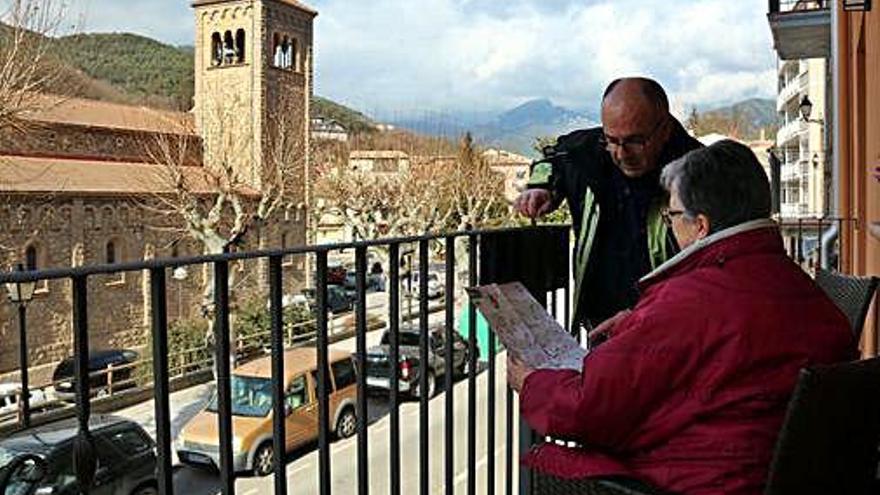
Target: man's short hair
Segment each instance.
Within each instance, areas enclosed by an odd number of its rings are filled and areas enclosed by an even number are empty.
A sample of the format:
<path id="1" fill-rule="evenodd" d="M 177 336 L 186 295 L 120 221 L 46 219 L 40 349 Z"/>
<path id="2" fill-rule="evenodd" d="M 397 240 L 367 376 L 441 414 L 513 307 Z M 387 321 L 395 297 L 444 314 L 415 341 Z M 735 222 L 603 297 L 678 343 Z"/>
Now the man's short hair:
<path id="1" fill-rule="evenodd" d="M 685 214 L 691 217 L 702 214 L 709 218 L 711 234 L 751 220 L 769 218 L 771 211 L 771 195 L 769 182 L 763 168 L 749 147 L 731 140 L 722 140 L 707 147 L 696 149 L 667 165 L 661 174 L 661 183 L 669 191 L 675 190 L 685 210 Z"/>
<path id="2" fill-rule="evenodd" d="M 656 105 L 662 110 L 669 111 L 669 104 L 667 94 L 661 85 L 653 79 L 641 77 L 633 78 L 618 78 L 611 82 L 607 87 L 603 95 L 602 101 L 604 102 L 618 84 L 625 80 L 632 79 L 639 83 L 639 86 L 646 99 Z"/>

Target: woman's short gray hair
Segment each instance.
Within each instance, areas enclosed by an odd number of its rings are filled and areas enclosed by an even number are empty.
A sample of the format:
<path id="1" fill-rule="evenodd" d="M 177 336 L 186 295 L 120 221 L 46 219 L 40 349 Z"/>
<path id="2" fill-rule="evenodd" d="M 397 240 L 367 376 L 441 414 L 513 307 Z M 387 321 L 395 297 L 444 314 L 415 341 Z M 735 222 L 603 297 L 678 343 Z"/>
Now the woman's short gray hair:
<path id="1" fill-rule="evenodd" d="M 722 140 L 709 146 L 692 151 L 665 167 L 661 176 L 661 183 L 671 194 L 673 190 L 681 201 L 687 215 L 691 217 L 702 214 L 709 218 L 711 234 L 753 219 L 769 218 L 771 209 L 771 192 L 766 174 L 755 155 L 747 146 L 731 140 Z"/>

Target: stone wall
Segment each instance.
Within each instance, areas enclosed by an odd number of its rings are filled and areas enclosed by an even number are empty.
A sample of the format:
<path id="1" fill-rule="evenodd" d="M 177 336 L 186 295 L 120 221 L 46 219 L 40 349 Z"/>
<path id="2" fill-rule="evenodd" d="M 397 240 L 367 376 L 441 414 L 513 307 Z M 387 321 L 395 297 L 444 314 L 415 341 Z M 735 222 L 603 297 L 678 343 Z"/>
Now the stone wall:
<path id="1" fill-rule="evenodd" d="M 158 228 L 167 222 L 132 202 L 115 198 L 55 198 L 47 203 L 34 196 L 0 197 L 0 222 L 9 227 L 0 235 L 3 269 L 9 269 L 22 260 L 29 246 L 37 251 L 37 268 L 41 269 L 100 264 L 107 262 L 108 243 L 112 241 L 117 262 L 199 255 L 202 250 L 198 243 L 188 239 L 181 240 L 178 233 Z M 140 348 L 148 342 L 150 319 L 148 274 L 140 271 L 91 276 L 88 285 L 88 317 L 90 348 Z M 56 363 L 72 353 L 72 292 L 70 279 L 40 281 L 33 300 L 28 306 L 28 345 L 34 385 L 47 382 Z M 204 288 L 211 276 L 205 265 L 187 266 L 188 275 L 182 282 L 172 278 L 170 268 L 167 273 L 168 321 L 199 317 Z M 252 232 L 237 249 L 244 250 L 280 248 L 282 241 L 289 247 L 305 244 L 305 214 L 303 210 L 280 211 L 264 228 Z M 18 328 L 16 307 L 4 302 L 0 307 L 0 378 L 18 370 Z M 235 297 L 241 300 L 253 297 L 269 297 L 265 261 L 250 261 L 232 263 L 231 269 L 236 270 Z M 305 256 L 285 258 L 284 271 L 285 293 L 297 293 L 305 286 Z"/>
<path id="2" fill-rule="evenodd" d="M 161 135 L 130 130 L 103 128 L 56 123 L 38 123 L 24 133 L 10 131 L 0 132 L 0 149 L 4 154 L 71 158 L 137 162 L 156 162 L 151 151 L 155 149 L 158 139 L 173 145 L 186 145 L 184 165 L 201 165 L 201 142 L 198 136 Z"/>

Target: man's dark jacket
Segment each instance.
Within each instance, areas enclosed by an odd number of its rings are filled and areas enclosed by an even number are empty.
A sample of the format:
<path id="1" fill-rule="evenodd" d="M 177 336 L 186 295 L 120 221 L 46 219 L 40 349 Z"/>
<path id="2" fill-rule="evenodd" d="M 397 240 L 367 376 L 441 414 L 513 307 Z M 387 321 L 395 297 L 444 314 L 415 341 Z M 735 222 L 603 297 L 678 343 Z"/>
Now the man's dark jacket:
<path id="1" fill-rule="evenodd" d="M 574 260 L 575 296 L 573 323 L 598 323 L 619 311 L 633 306 L 638 298 L 637 281 L 676 253 L 677 245 L 660 217 L 660 210 L 668 199 L 658 180 L 663 166 L 702 145 L 687 133 L 678 121 L 671 117 L 672 128 L 669 139 L 662 149 L 657 169 L 642 177 L 635 179 L 626 178 L 614 163 L 610 154 L 601 144 L 602 128 L 581 130 L 559 137 L 555 146 L 545 149 L 545 162 L 534 166 L 529 186 L 548 189 L 553 193 L 556 206 L 565 200 L 570 207 L 576 239 Z"/>

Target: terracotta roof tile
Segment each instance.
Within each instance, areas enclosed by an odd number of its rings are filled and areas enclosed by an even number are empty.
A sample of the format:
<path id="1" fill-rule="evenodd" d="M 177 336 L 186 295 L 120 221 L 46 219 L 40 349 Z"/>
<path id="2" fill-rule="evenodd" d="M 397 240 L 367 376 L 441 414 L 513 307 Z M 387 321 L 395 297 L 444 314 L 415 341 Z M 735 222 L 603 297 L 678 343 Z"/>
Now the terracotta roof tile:
<path id="1" fill-rule="evenodd" d="M 132 195 L 166 193 L 173 190 L 163 176 L 164 169 L 159 165 L 144 163 L 87 161 L 80 160 L 10 156 L 0 156 L 0 192 L 13 192 L 36 193 L 54 192 L 61 194 L 111 194 Z M 194 192 L 205 193 L 212 191 L 207 171 L 201 167 L 185 167 L 185 175 L 192 185 Z"/>
<path id="2" fill-rule="evenodd" d="M 189 113 L 166 111 L 150 108 L 118 104 L 85 99 L 40 94 L 35 96 L 39 109 L 25 114 L 26 119 L 42 122 L 60 123 L 105 128 L 177 134 L 195 134 L 193 116 Z"/>

